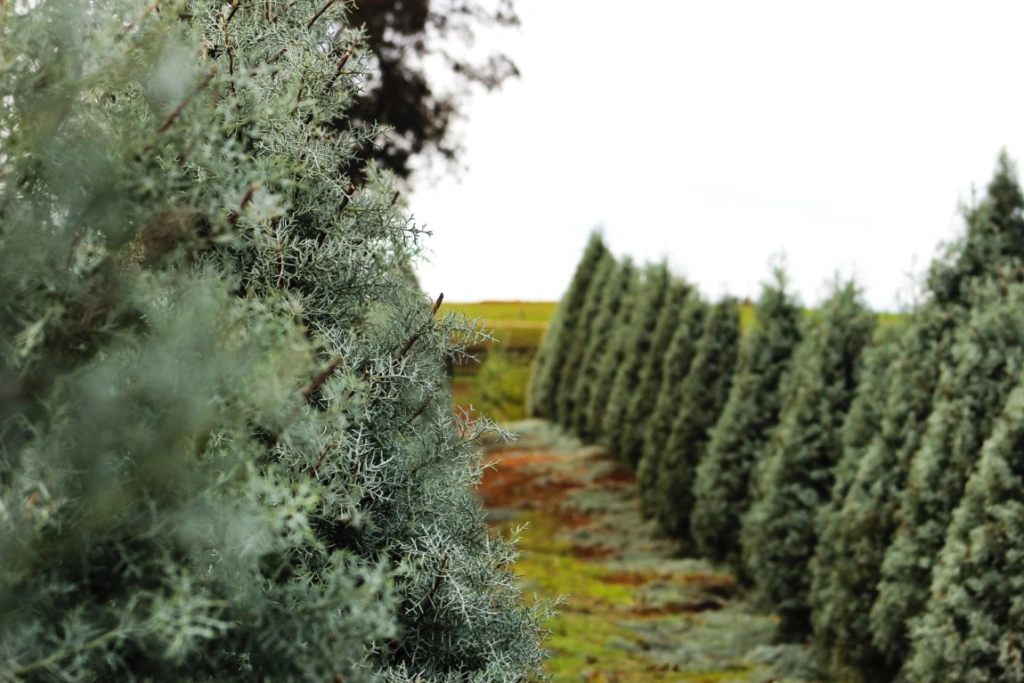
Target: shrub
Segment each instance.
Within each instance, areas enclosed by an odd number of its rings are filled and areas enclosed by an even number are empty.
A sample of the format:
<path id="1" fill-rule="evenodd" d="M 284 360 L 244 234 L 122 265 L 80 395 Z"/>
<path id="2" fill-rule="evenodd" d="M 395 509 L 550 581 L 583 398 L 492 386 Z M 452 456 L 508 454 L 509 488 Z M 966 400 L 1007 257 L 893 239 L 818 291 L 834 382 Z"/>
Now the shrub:
<path id="1" fill-rule="evenodd" d="M 741 543 L 747 575 L 753 579 L 762 602 L 779 613 L 781 637 L 799 640 L 811 630 L 808 597 L 810 579 L 809 564 L 817 542 L 816 516 L 828 499 L 833 485 L 832 472 L 842 453 L 841 429 L 858 384 L 862 351 L 869 342 L 876 322 L 852 280 L 843 285 L 836 283 L 831 297 L 821 308 L 819 320 L 797 350 L 785 387 L 779 425 L 774 433 L 763 468 L 759 468 L 757 486 L 760 495 L 743 520 Z"/>
<path id="2" fill-rule="evenodd" d="M 694 504 L 691 520 L 691 533 L 700 554 L 718 562 L 727 562 L 735 567 L 739 564 L 739 536 L 740 522 L 749 505 L 750 478 L 762 456 L 771 432 L 777 422 L 781 405 L 780 386 L 782 377 L 790 366 L 791 357 L 800 339 L 801 309 L 786 290 L 785 273 L 776 268 L 773 282 L 765 284 L 754 310 L 755 324 L 741 342 L 736 371 L 727 402 L 711 433 L 706 455 L 697 467 L 693 490 Z"/>
<path id="3" fill-rule="evenodd" d="M 865 465 L 867 458 L 878 458 L 880 451 L 874 440 L 883 429 L 887 398 L 891 396 L 906 396 L 893 384 L 910 379 L 901 363 L 909 361 L 907 350 L 921 348 L 907 344 L 902 326 L 880 326 L 877 331 L 878 341 L 865 350 L 862 377 L 842 429 L 842 457 L 835 469 L 831 498 L 818 515 L 818 542 L 810 566 L 811 576 L 810 599 L 815 648 L 825 667 L 839 679 L 852 680 L 863 674 L 865 680 L 882 680 L 889 675 L 884 664 L 878 661 L 870 642 L 867 615 L 875 594 L 874 581 L 865 578 L 864 556 L 875 557 L 866 564 L 878 567 L 888 536 L 873 526 L 868 534 L 854 532 L 853 523 L 859 529 L 877 522 L 878 516 L 858 507 L 870 491 L 868 480 L 880 481 L 875 464 Z"/>
<path id="4" fill-rule="evenodd" d="M 633 338 L 632 326 L 639 309 L 637 303 L 638 299 L 641 295 L 641 280 L 631 265 L 628 270 L 629 279 L 618 310 L 608 328 L 606 345 L 595 356 L 596 363 L 589 401 L 586 407 L 584 419 L 585 426 L 580 435 L 584 440 L 592 442 L 605 442 L 603 429 L 605 422 L 604 417 L 609 405 L 609 397 L 613 389 L 618 370 L 624 361 L 628 350 L 629 340 Z"/>
<path id="5" fill-rule="evenodd" d="M 571 427 L 583 441 L 594 441 L 596 433 L 591 408 L 595 387 L 606 387 L 603 367 L 610 373 L 614 366 L 604 364 L 605 355 L 612 352 L 612 344 L 618 324 L 624 320 L 628 312 L 624 306 L 636 277 L 635 266 L 627 259 L 617 266 L 602 288 L 599 310 L 593 322 L 590 335 L 586 340 L 586 345 L 578 374 L 574 381 Z"/>
<path id="6" fill-rule="evenodd" d="M 662 369 L 667 352 L 679 323 L 680 316 L 693 287 L 685 281 L 677 280 L 670 283 L 646 352 L 641 360 L 637 384 L 631 395 L 628 409 L 624 421 L 620 452 L 621 458 L 635 468 L 642 457 L 644 441 L 647 426 L 655 407 L 662 381 Z"/>
<path id="7" fill-rule="evenodd" d="M 527 391 L 527 415 L 555 419 L 560 385 L 563 380 L 563 370 L 574 341 L 580 330 L 580 315 L 599 266 L 607 251 L 599 234 L 594 232 L 590 238 L 568 288 L 556 309 L 535 358 L 535 366 Z"/>
<path id="8" fill-rule="evenodd" d="M 577 381 L 584 363 L 588 346 L 592 337 L 603 334 L 594 327 L 600 316 L 607 292 L 608 281 L 614 279 L 618 264 L 611 252 L 605 252 L 599 264 L 579 315 L 579 330 L 572 337 L 557 390 L 554 416 L 561 425 L 570 428 L 575 410 L 576 392 Z"/>
<path id="9" fill-rule="evenodd" d="M 657 518 L 667 534 L 689 543 L 690 520 L 693 504 L 693 481 L 695 472 L 705 452 L 710 433 L 720 415 L 728 396 L 735 366 L 740 333 L 737 300 L 726 296 L 709 310 L 703 334 L 697 345 L 695 356 L 681 388 L 677 414 L 660 460 L 656 483 L 655 509 Z"/>
<path id="10" fill-rule="evenodd" d="M 480 477 L 477 451 L 452 420 L 443 368 L 453 331 L 473 332 L 453 319 L 435 323 L 436 310 L 408 277 L 420 234 L 396 205 L 388 177 L 368 169 L 368 186 L 350 189 L 342 173 L 361 130 L 325 135 L 359 87 L 359 33 L 345 27 L 343 7 L 306 0 L 263 6 L 197 0 L 144 7 L 133 0 L 0 3 L 0 315 L 0 679 L 9 680 L 448 680 L 514 680 L 540 668 L 537 632 L 543 611 L 523 608 L 511 568 L 515 548 L 481 528 L 482 514 L 469 488 Z"/>
<path id="11" fill-rule="evenodd" d="M 616 370 L 610 393 L 606 396 L 607 407 L 602 417 L 602 430 L 603 440 L 614 455 L 623 460 L 626 456 L 624 449 L 631 401 L 640 384 L 640 373 L 647 357 L 651 352 L 652 340 L 666 303 L 666 299 L 670 291 L 671 277 L 666 264 L 650 266 L 646 269 L 644 279 L 632 304 L 634 308 L 630 318 L 630 324 L 621 331 L 622 356 Z"/>
<path id="12" fill-rule="evenodd" d="M 938 562 L 935 566 L 926 611 L 912 633 L 912 654 L 902 672 L 908 683 L 953 680 L 971 683 L 1024 680 L 1024 659 L 1021 655 L 1020 597 L 1024 591 L 1024 573 L 1019 559 L 1024 551 L 1024 462 L 1019 455 L 1024 447 L 1024 389 L 1017 387 L 1011 394 L 982 451 L 981 458 L 952 517 Z"/>
<path id="13" fill-rule="evenodd" d="M 696 288 L 688 296 L 680 311 L 680 318 L 661 365 L 661 379 L 653 411 L 647 423 L 642 456 L 637 468 L 637 473 L 642 513 L 647 517 L 655 515 L 658 477 L 660 470 L 661 458 L 678 410 L 682 387 L 690 368 L 703 332 L 708 306 L 702 299 Z"/>
<path id="14" fill-rule="evenodd" d="M 909 645 L 909 624 L 924 611 L 928 596 L 932 567 L 940 551 L 951 516 L 996 417 L 1024 370 L 1024 315 L 1021 311 L 1024 286 L 989 283 L 978 286 L 979 299 L 992 302 L 975 305 L 968 321 L 956 331 L 950 364 L 943 369 L 925 435 L 912 461 L 898 507 L 900 523 L 885 554 L 877 597 L 870 614 L 875 643 L 894 661 L 902 661 Z"/>

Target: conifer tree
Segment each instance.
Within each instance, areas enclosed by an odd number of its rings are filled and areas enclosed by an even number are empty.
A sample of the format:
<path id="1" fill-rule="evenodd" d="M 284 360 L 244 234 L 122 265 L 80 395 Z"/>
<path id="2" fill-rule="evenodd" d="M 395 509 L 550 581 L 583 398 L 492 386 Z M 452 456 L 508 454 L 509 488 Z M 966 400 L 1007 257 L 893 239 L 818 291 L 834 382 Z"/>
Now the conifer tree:
<path id="1" fill-rule="evenodd" d="M 638 464 L 642 455 L 646 429 L 657 400 L 662 380 L 661 372 L 665 357 L 679 321 L 685 302 L 694 288 L 684 280 L 670 281 L 647 351 L 642 358 L 637 387 L 633 390 L 624 424 L 621 449 L 621 458 L 635 468 Z"/>
<path id="2" fill-rule="evenodd" d="M 1024 553 L 1024 460 L 1019 456 L 1024 448 L 1024 390 L 1019 385 L 1011 394 L 984 448 L 979 462 L 954 513 L 934 572 L 926 611 L 912 632 L 912 654 L 903 669 L 903 678 L 910 683 L 950 680 L 972 683 L 1024 680 L 1024 660 L 1020 638 L 1023 626 L 1019 604 L 1024 590 L 1024 570 L 1019 559 Z"/>
<path id="3" fill-rule="evenodd" d="M 607 407 L 602 417 L 602 432 L 603 440 L 615 456 L 624 461 L 626 457 L 624 450 L 630 408 L 633 397 L 639 386 L 641 370 L 652 350 L 652 341 L 671 289 L 671 277 L 666 263 L 648 266 L 645 270 L 644 279 L 632 304 L 635 308 L 630 319 L 630 325 L 623 329 L 622 356 L 607 398 Z"/>
<path id="4" fill-rule="evenodd" d="M 555 419 L 560 384 L 563 380 L 563 370 L 578 332 L 580 315 L 599 265 L 607 251 L 600 234 L 595 232 L 591 236 L 575 271 L 569 287 L 556 308 L 535 359 L 535 366 L 527 391 L 527 415 Z"/>
<path id="5" fill-rule="evenodd" d="M 569 349 L 562 372 L 562 379 L 557 388 L 555 417 L 559 423 L 568 428 L 571 424 L 575 406 L 577 381 L 586 356 L 586 351 L 592 337 L 601 332 L 595 329 L 595 324 L 599 317 L 606 292 L 608 281 L 614 277 L 618 264 L 614 256 L 606 251 L 599 263 L 579 316 L 578 332 L 572 336 Z"/>
<path id="6" fill-rule="evenodd" d="M 584 421 L 585 425 L 579 436 L 586 441 L 596 443 L 605 443 L 604 424 L 604 417 L 609 405 L 609 397 L 613 389 L 618 371 L 625 360 L 630 341 L 635 337 L 632 328 L 639 310 L 638 303 L 643 296 L 642 282 L 639 273 L 630 266 L 629 273 L 630 277 L 618 311 L 610 325 L 610 336 L 605 347 L 596 356 L 596 366 L 590 396 L 585 410 Z"/>
<path id="7" fill-rule="evenodd" d="M 677 413 L 683 385 L 688 374 L 700 340 L 703 335 L 704 325 L 708 307 L 698 290 L 694 289 L 681 307 L 679 320 L 661 365 L 661 379 L 653 411 L 646 425 L 642 457 L 637 468 L 637 476 L 642 514 L 653 517 L 656 506 L 657 479 L 659 474 L 661 457 Z"/>
<path id="8" fill-rule="evenodd" d="M 656 485 L 655 510 L 657 518 L 666 533 L 685 542 L 690 542 L 690 518 L 693 506 L 693 488 L 695 472 L 705 453 L 710 434 L 728 398 L 738 353 L 740 332 L 738 302 L 734 297 L 725 297 L 709 311 L 703 335 L 698 343 L 693 361 L 681 388 L 677 414 L 660 459 Z"/>
<path id="9" fill-rule="evenodd" d="M 748 508 L 750 478 L 766 447 L 771 431 L 777 422 L 781 403 L 780 385 L 800 338 L 801 310 L 786 289 L 785 272 L 776 267 L 773 282 L 764 284 L 760 298 L 755 308 L 755 324 L 741 342 L 736 372 L 726 405 L 711 434 L 707 454 L 697 467 L 694 485 L 694 506 L 691 521 L 691 533 L 700 554 L 715 561 L 738 565 L 740 521 Z"/>
<path id="10" fill-rule="evenodd" d="M 592 329 L 573 389 L 574 394 L 570 427 L 583 441 L 594 441 L 595 433 L 592 428 L 590 408 L 595 386 L 603 386 L 600 382 L 606 354 L 610 353 L 617 325 L 625 320 L 625 306 L 631 286 L 636 277 L 636 270 L 631 260 L 627 257 L 621 264 L 617 264 L 611 275 L 602 288 L 599 311 L 593 322 Z"/>
<path id="11" fill-rule="evenodd" d="M 474 332 L 452 319 L 435 322 L 436 308 L 407 279 L 421 236 L 396 204 L 389 178 L 368 168 L 366 186 L 355 190 L 337 172 L 351 156 L 353 140 L 324 132 L 356 94 L 362 66 L 358 32 L 344 27 L 344 7 L 311 0 L 257 5 L 203 0 L 143 5 L 133 0 L 0 2 L 0 332 L 0 680 L 217 680 L 474 681 L 515 680 L 537 670 L 541 657 L 536 638 L 541 612 L 523 608 L 511 569 L 514 547 L 488 535 L 469 487 L 479 479 L 479 458 L 451 418 L 443 368 L 453 331 Z"/>
<path id="12" fill-rule="evenodd" d="M 779 424 L 770 443 L 768 456 L 758 474 L 757 486 L 760 496 L 744 518 L 741 533 L 742 552 L 748 575 L 752 578 L 762 601 L 779 614 L 781 638 L 802 638 L 810 631 L 809 566 L 817 541 L 816 517 L 829 498 L 833 483 L 832 470 L 842 455 L 841 429 L 858 384 L 862 352 L 870 340 L 876 323 L 853 281 L 835 284 L 831 298 L 821 307 L 819 319 L 797 351 L 785 388 Z"/>
<path id="13" fill-rule="evenodd" d="M 815 648 L 825 668 L 840 680 L 883 680 L 889 676 L 884 663 L 876 662 L 868 628 L 867 615 L 875 594 L 874 581 L 866 585 L 857 563 L 865 553 L 880 554 L 883 549 L 876 536 L 850 535 L 848 525 L 852 519 L 866 525 L 851 509 L 863 500 L 862 496 L 850 495 L 851 489 L 862 493 L 868 479 L 879 481 L 874 466 L 865 466 L 864 462 L 883 426 L 887 399 L 897 393 L 893 385 L 897 377 L 904 378 L 900 363 L 907 360 L 903 326 L 892 325 L 878 328 L 876 344 L 866 349 L 862 377 L 842 431 L 842 458 L 835 469 L 835 481 L 829 501 L 818 515 L 818 541 L 810 567 L 811 575 L 810 601 Z M 871 457 L 879 457 L 876 445 Z M 871 520 L 878 519 L 868 513 L 866 517 Z"/>
<path id="14" fill-rule="evenodd" d="M 931 581 L 931 569 L 940 552 L 951 517 L 998 414 L 1024 370 L 1024 285 L 988 282 L 976 286 L 979 301 L 972 311 L 969 320 L 956 331 L 950 364 L 942 370 L 929 423 L 920 447 L 911 463 L 899 508 L 900 524 L 884 557 L 877 597 L 870 615 L 874 640 L 894 662 L 902 661 L 909 646 L 910 624 L 926 607 Z"/>

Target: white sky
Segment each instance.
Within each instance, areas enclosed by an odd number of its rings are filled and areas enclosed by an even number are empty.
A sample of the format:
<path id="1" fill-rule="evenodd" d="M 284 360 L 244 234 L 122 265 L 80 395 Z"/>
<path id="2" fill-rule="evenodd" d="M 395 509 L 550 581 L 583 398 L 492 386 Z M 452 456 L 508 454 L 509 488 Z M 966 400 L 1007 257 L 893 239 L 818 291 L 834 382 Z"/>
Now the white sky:
<path id="1" fill-rule="evenodd" d="M 461 179 L 445 178 L 418 188 L 409 201 L 417 221 L 433 232 L 431 262 L 420 267 L 421 285 L 453 302 L 487 299 L 555 300 L 565 291 L 590 231 L 599 224 L 613 252 L 643 261 L 667 257 L 676 271 L 697 283 L 707 295 L 757 296 L 772 254 L 784 250 L 794 286 L 808 306 L 819 302 L 834 271 L 858 275 L 873 306 L 893 310 L 913 263 L 922 271 L 940 244 L 960 231 L 958 201 L 969 201 L 972 182 L 982 195 L 1002 146 L 1024 163 L 1024 2 L 748 2 L 516 0 L 523 27 L 486 38 L 517 61 L 523 76 L 494 95 L 477 94 L 469 105 L 463 131 L 468 169 Z"/>

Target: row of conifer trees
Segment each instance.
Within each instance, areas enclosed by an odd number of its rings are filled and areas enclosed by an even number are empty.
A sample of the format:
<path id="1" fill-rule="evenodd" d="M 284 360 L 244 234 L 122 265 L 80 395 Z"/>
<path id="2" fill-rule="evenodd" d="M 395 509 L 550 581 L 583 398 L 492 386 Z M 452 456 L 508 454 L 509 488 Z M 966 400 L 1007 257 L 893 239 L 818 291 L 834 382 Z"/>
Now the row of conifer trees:
<path id="1" fill-rule="evenodd" d="M 664 263 L 643 268 L 614 258 L 597 235 L 591 239 L 540 350 L 528 393 L 528 413 L 557 421 L 584 439 L 600 443 L 636 470 L 643 510 L 692 552 L 733 568 L 764 608 L 778 613 L 781 637 L 801 641 L 811 636 L 822 666 L 839 681 L 1024 681 L 1024 562 L 1024 217 L 1024 200 L 1012 164 L 1003 153 L 983 201 L 964 210 L 966 232 L 930 264 L 920 305 L 898 321 L 880 325 L 853 282 L 836 282 L 827 300 L 816 311 L 804 311 L 787 289 L 782 269 L 764 286 L 748 328 L 742 331 L 735 299 L 708 303 L 692 285 L 671 275 Z"/>

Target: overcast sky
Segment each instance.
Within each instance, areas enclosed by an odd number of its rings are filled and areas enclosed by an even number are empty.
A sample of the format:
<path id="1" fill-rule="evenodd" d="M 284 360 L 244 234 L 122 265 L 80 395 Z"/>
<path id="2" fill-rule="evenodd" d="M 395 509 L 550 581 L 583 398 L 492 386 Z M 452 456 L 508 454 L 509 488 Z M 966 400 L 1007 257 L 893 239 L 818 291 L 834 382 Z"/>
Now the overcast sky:
<path id="1" fill-rule="evenodd" d="M 508 52 L 523 74 L 497 94 L 475 96 L 463 132 L 468 169 L 459 181 L 451 177 L 418 187 L 409 201 L 417 221 L 433 232 L 431 261 L 419 270 L 427 292 L 444 292 L 448 301 L 492 299 L 554 300 L 563 294 L 591 230 L 599 225 L 613 252 L 643 261 L 667 257 L 675 270 L 698 284 L 710 296 L 756 296 L 773 253 L 785 252 L 794 287 L 809 306 L 820 301 L 833 272 L 858 275 L 873 306 L 892 310 L 913 266 L 923 271 L 939 244 L 962 230 L 957 203 L 970 201 L 972 182 L 982 195 L 1003 146 L 1018 160 L 1024 149 L 1024 2 L 698 2 L 655 0 L 516 0 L 522 28 L 486 40 Z"/>

